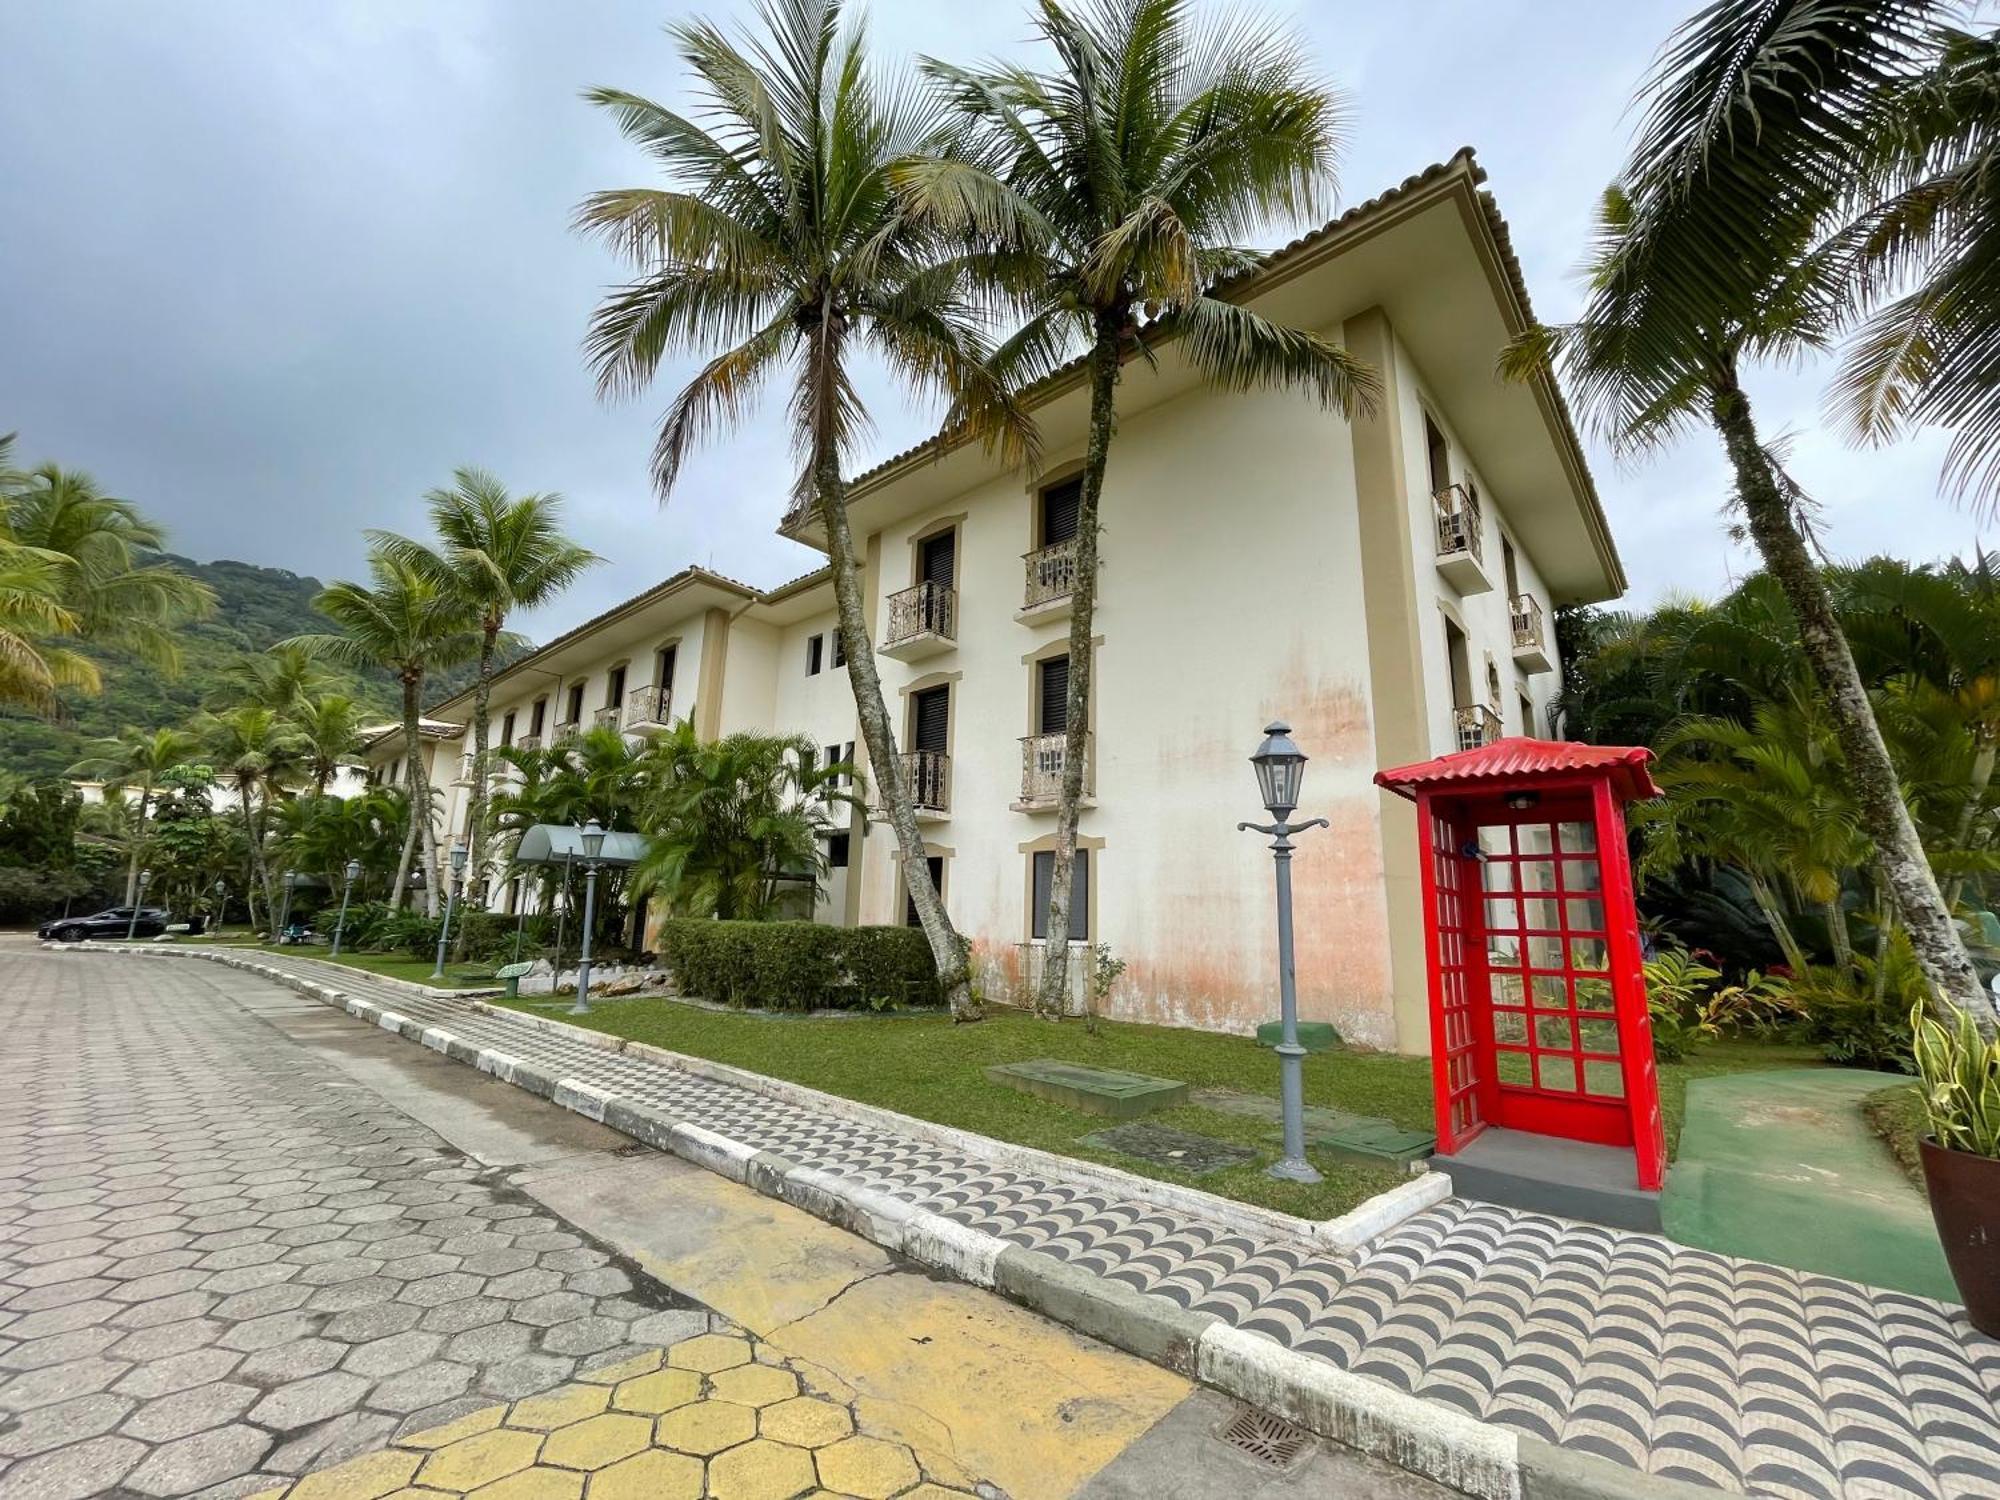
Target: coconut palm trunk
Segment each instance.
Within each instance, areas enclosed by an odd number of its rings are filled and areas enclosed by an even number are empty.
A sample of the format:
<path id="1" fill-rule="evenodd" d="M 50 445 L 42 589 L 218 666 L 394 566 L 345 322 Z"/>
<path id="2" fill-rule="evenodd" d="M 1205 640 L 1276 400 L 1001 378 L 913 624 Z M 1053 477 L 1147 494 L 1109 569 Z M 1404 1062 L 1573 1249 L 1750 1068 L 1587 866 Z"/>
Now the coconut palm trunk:
<path id="1" fill-rule="evenodd" d="M 467 909 L 485 909 L 487 884 L 484 860 L 488 790 L 487 758 L 490 730 L 490 697 L 492 673 L 501 621 L 490 612 L 483 621 L 477 677 L 474 685 L 473 724 L 473 775 L 468 800 L 467 827 L 468 854 L 465 901 Z M 462 923 L 455 939 L 455 954 L 464 957 L 470 928 Z"/>
<path id="2" fill-rule="evenodd" d="M 1749 400 L 1731 375 L 1715 392 L 1711 402 L 1713 420 L 1724 442 L 1749 530 L 1767 570 L 1778 581 L 1797 619 L 1803 651 L 1827 703 L 1861 821 L 1879 851 L 1880 865 L 1918 961 L 1930 983 L 1932 1008 L 1946 1024 L 1955 1024 L 1959 1012 L 1972 1016 L 1982 1035 L 1994 1035 L 1995 1015 L 1963 946 L 1902 795 L 1901 785 L 1825 582 L 1796 523 L 1791 506 L 1759 437 Z"/>
<path id="3" fill-rule="evenodd" d="M 837 454 L 830 445 L 823 445 L 814 469 L 818 508 L 826 528 L 839 627 L 861 733 L 901 859 L 903 883 L 931 949 L 945 998 L 956 1021 L 978 1020 L 981 1015 L 970 990 L 969 950 L 948 916 L 929 871 L 923 838 L 917 824 L 909 781 L 901 761 L 865 621 L 864 602 Z"/>
<path id="4" fill-rule="evenodd" d="M 1069 986 L 1069 945 L 1075 853 L 1090 734 L 1089 710 L 1093 663 L 1094 612 L 1097 591 L 1100 500 L 1115 423 L 1115 394 L 1120 374 L 1122 343 L 1130 309 L 1115 306 L 1099 313 L 1090 361 L 1090 423 L 1085 468 L 1081 478 L 1075 546 L 1075 578 L 1071 602 L 1063 772 L 1059 795 L 1039 1007 L 1058 1017 L 1066 1012 Z M 1091 986 L 1085 985 L 1086 1028 L 1095 1031 L 1096 1018 Z"/>
<path id="5" fill-rule="evenodd" d="M 124 902 L 127 906 L 135 904 L 138 898 L 138 877 L 142 866 L 148 813 L 154 788 L 149 775 L 141 783 L 135 810 Z"/>
<path id="6" fill-rule="evenodd" d="M 256 790 L 253 777 L 238 777 L 238 792 L 246 839 L 250 881 L 246 891 L 246 905 L 252 905 L 250 892 L 262 891 L 267 918 L 275 912 L 275 906 L 269 872 L 262 845 L 262 830 L 255 813 Z M 252 932 L 259 930 L 253 911 L 251 917 Z"/>

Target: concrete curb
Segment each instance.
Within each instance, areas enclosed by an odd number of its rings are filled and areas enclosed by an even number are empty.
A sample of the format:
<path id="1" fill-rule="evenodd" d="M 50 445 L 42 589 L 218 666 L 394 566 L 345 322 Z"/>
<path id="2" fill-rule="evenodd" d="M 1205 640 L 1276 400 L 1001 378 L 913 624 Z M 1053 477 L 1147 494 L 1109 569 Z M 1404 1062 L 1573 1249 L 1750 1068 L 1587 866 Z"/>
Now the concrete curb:
<path id="1" fill-rule="evenodd" d="M 1721 1491 L 1651 1476 L 1606 1459 L 1565 1449 L 1401 1391 L 1231 1324 L 822 1171 L 765 1151 L 580 1080 L 557 1077 L 524 1061 L 327 986 L 233 954 L 185 949 L 178 952 L 252 972 L 528 1090 L 612 1129 L 785 1202 L 944 1274 L 998 1293 L 1063 1325 L 1479 1500 L 1711 1500 Z M 506 1010 L 505 1017 L 574 1037 L 593 1037 L 600 1051 L 630 1051 L 678 1066 L 690 1058 Z M 65 949 L 173 955 L 173 949 L 127 950 L 72 943 Z M 1419 1179 L 1381 1196 L 1440 1192 Z M 1334 1222 L 1345 1235 L 1363 1233 L 1366 1224 L 1348 1225 L 1373 1204 Z M 768 1079 L 723 1068 L 720 1081 Z M 904 1116 L 869 1110 L 900 1128 Z M 983 1138 L 948 1132 L 992 1152 Z"/>

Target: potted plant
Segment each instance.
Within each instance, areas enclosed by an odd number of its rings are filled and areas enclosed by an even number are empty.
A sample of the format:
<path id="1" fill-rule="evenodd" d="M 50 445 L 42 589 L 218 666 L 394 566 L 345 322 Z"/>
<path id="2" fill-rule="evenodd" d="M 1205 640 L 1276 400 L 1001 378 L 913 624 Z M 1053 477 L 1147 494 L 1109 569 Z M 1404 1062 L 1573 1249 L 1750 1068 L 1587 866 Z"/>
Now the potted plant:
<path id="1" fill-rule="evenodd" d="M 1912 1015 L 1914 1049 L 1929 1132 L 1919 1146 L 1929 1200 L 1950 1269 L 1973 1327 L 1990 1336 L 2000 1336 L 2000 1039 L 1982 1040 L 1969 1016 L 1961 1015 L 1952 1029 L 1927 1016 L 1920 1006 Z"/>

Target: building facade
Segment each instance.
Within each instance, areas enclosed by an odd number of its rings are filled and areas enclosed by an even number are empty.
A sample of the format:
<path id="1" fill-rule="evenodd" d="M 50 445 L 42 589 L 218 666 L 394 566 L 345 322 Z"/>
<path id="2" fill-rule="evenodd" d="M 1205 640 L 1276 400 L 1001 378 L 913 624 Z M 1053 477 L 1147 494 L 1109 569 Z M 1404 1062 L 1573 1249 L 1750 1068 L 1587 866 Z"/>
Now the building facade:
<path id="1" fill-rule="evenodd" d="M 1615 598 L 1624 580 L 1575 435 L 1552 383 L 1506 383 L 1494 373 L 1499 349 L 1532 319 L 1503 225 L 1465 152 L 1275 254 L 1226 293 L 1266 316 L 1337 338 L 1380 372 L 1383 397 L 1374 413 L 1350 422 L 1291 390 L 1222 391 L 1201 383 L 1169 337 L 1126 366 L 1104 497 L 1089 750 L 1072 940 L 1108 944 L 1126 964 L 1106 1009 L 1132 1019 L 1244 1032 L 1276 1014 L 1271 867 L 1264 841 L 1235 827 L 1260 813 L 1247 757 L 1269 719 L 1285 718 L 1311 758 L 1301 816 L 1327 816 L 1332 827 L 1302 836 L 1295 865 L 1300 1011 L 1367 1045 L 1426 1051 L 1425 983 L 1414 825 L 1407 806 L 1371 785 L 1375 769 L 1512 734 L 1543 733 L 1560 677 L 1551 628 L 1555 606 Z M 946 909 L 974 945 L 983 989 L 994 999 L 1017 996 L 1038 963 L 1062 763 L 1077 476 L 1082 463 L 1088 399 L 1077 368 L 1031 392 L 1044 447 L 1038 473 L 1011 470 L 976 445 L 933 441 L 856 479 L 848 509 L 864 562 L 869 633 Z M 824 571 L 768 592 L 690 568 L 510 666 L 493 691 L 494 743 L 559 736 L 598 722 L 638 735 L 685 717 L 705 736 L 745 729 L 796 731 L 866 769 Z M 886 826 L 859 816 L 837 844 L 820 920 L 882 924 L 906 919 L 898 849 Z M 463 782 L 464 734 L 428 744 L 435 783 Z M 789 517 L 785 534 L 821 546 L 813 515 Z M 463 724 L 469 701 L 437 704 L 430 718 Z M 378 771 L 401 755 L 393 734 L 371 752 Z M 463 784 L 448 799 L 455 835 L 464 819 Z"/>

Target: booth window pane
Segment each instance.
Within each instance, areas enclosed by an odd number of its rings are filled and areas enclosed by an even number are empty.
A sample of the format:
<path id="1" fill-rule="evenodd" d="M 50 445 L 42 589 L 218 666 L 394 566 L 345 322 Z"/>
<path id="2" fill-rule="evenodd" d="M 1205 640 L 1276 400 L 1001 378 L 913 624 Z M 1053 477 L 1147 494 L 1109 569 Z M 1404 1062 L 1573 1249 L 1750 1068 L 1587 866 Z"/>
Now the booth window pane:
<path id="1" fill-rule="evenodd" d="M 1592 937 L 1573 939 L 1570 944 L 1571 966 L 1579 971 L 1602 972 L 1608 967 L 1608 948 L 1604 939 Z"/>
<path id="2" fill-rule="evenodd" d="M 1560 976 L 1536 975 L 1531 981 L 1535 1005 L 1546 1008 L 1566 1008 L 1568 1000 L 1566 981 Z"/>
<path id="3" fill-rule="evenodd" d="M 1514 1051 L 1499 1051 L 1496 1057 L 1496 1074 L 1500 1083 L 1520 1087 L 1533 1086 L 1532 1068 L 1529 1056 L 1525 1053 Z"/>
<path id="4" fill-rule="evenodd" d="M 1519 877 L 1522 890 L 1533 892 L 1551 892 L 1556 890 L 1554 861 L 1535 859 L 1519 861 Z"/>
<path id="5" fill-rule="evenodd" d="M 1527 940 L 1529 968 L 1540 970 L 1563 970 L 1563 946 L 1560 938 L 1552 936 L 1534 936 Z M 1561 981 L 1556 981 L 1559 989 Z"/>
<path id="6" fill-rule="evenodd" d="M 1504 856 L 1511 853 L 1511 831 L 1508 825 L 1482 825 L 1478 831 L 1478 841 L 1481 852 L 1490 856 Z"/>
<path id="7" fill-rule="evenodd" d="M 1544 824 L 1523 824 L 1516 827 L 1518 851 L 1524 855 L 1549 855 L 1555 852 L 1551 826 Z"/>
<path id="8" fill-rule="evenodd" d="M 1493 1003 L 1497 1005 L 1522 1005 L 1526 1003 L 1525 986 L 1522 978 L 1518 973 L 1495 972 L 1490 975 L 1490 992 Z"/>
<path id="9" fill-rule="evenodd" d="M 1494 1036 L 1497 1043 L 1521 1045 L 1527 1042 L 1527 1025 L 1525 1015 L 1518 1011 L 1495 1010 L 1493 1017 Z"/>
<path id="10" fill-rule="evenodd" d="M 1565 859 L 1562 863 L 1562 876 L 1564 888 L 1570 892 L 1595 891 L 1601 888 L 1601 870 L 1597 859 Z"/>
<path id="11" fill-rule="evenodd" d="M 1511 898 L 1490 898 L 1485 902 L 1487 926 L 1492 929 L 1517 929 L 1521 926 L 1517 903 Z"/>
<path id="12" fill-rule="evenodd" d="M 1597 1053 L 1615 1056 L 1618 1051 L 1617 1025 L 1613 1021 L 1585 1019 L 1578 1023 L 1582 1050 L 1587 1053 Z"/>
<path id="13" fill-rule="evenodd" d="M 1522 901 L 1523 927 L 1529 931 L 1555 932 L 1561 929 L 1557 902 L 1551 898 L 1533 898 Z"/>
<path id="14" fill-rule="evenodd" d="M 1539 1086 L 1545 1089 L 1569 1093 L 1578 1092 L 1577 1065 L 1574 1058 L 1566 1054 L 1546 1055 L 1537 1055 L 1536 1061 Z"/>
<path id="15" fill-rule="evenodd" d="M 1518 966 L 1521 961 L 1521 940 L 1517 934 L 1496 934 L 1489 937 L 1487 949 L 1489 964 L 1499 966 Z"/>
<path id="16" fill-rule="evenodd" d="M 1559 825 L 1557 829 L 1564 853 L 1573 854 L 1593 852 L 1597 849 L 1594 830 L 1591 824 L 1584 822 L 1566 822 Z"/>
<path id="17" fill-rule="evenodd" d="M 1621 1099 L 1625 1097 L 1621 1064 L 1607 1061 L 1587 1061 L 1583 1064 L 1586 1093 L 1602 1097 Z"/>
<path id="18" fill-rule="evenodd" d="M 1538 1048 L 1568 1052 L 1573 1050 L 1574 1038 L 1572 1022 L 1565 1016 L 1538 1015 L 1535 1022 L 1536 1044 Z"/>
<path id="19" fill-rule="evenodd" d="M 1614 1008 L 1612 990 L 1608 980 L 1579 977 L 1574 981 L 1575 1009 L 1580 1012 L 1611 1014 Z"/>
<path id="20" fill-rule="evenodd" d="M 1503 893 L 1514 889 L 1514 863 L 1507 859 L 1490 859 L 1483 862 L 1481 868 L 1482 882 L 1486 891 Z"/>

